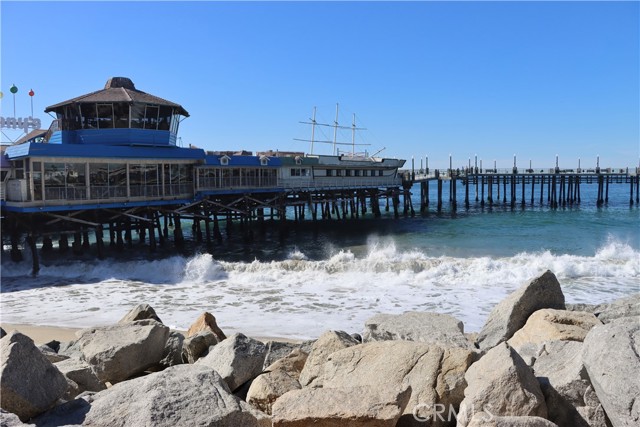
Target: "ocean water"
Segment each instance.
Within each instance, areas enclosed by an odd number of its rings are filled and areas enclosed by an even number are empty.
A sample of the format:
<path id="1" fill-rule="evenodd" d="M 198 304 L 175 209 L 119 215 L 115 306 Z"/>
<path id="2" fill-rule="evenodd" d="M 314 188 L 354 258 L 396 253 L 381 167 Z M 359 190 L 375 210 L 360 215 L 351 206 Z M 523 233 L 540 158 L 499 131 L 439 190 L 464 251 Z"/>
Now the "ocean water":
<path id="1" fill-rule="evenodd" d="M 430 211 L 419 214 L 418 187 L 413 188 L 416 216 L 396 219 L 384 211 L 382 219 L 336 220 L 328 222 L 291 224 L 285 236 L 279 233 L 277 224 L 268 224 L 265 232 L 255 229 L 253 242 L 247 244 L 238 230 L 218 246 L 190 245 L 179 251 L 169 247 L 152 255 L 143 247 L 120 254 L 110 252 L 106 260 L 57 255 L 42 259 L 40 275 L 31 278 L 29 260 L 16 264 L 3 255 L 0 313 L 2 322 L 81 327 L 114 323 L 139 302 L 152 305 L 165 324 L 185 330 L 203 310 L 214 314 L 225 333 L 242 332 L 249 335 L 312 338 L 331 328 L 361 333 L 365 320 L 377 313 L 399 313 L 415 310 L 450 314 L 465 322 L 465 331 L 479 331 L 493 306 L 523 283 L 549 269 L 557 275 L 568 303 L 602 303 L 640 291 L 640 208 L 629 204 L 629 185 L 611 185 L 608 206 L 595 207 L 595 185 L 582 185 L 582 204 L 553 210 L 537 204 L 521 209 L 519 196 L 516 208 L 500 203 L 491 208 L 472 202 L 468 210 L 463 206 L 463 189 L 459 187 L 458 210 L 453 213 L 446 202 L 441 213 L 435 212 L 435 194 L 432 187 Z"/>

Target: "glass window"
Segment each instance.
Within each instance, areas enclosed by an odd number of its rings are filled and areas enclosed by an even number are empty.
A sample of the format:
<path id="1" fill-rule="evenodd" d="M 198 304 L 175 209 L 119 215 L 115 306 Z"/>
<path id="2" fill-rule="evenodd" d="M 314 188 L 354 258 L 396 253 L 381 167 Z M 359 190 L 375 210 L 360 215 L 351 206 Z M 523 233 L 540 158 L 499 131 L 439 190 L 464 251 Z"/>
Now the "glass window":
<path id="1" fill-rule="evenodd" d="M 126 164 L 109 163 L 109 186 L 126 186 Z"/>
<path id="2" fill-rule="evenodd" d="M 164 130 L 166 131 L 170 129 L 172 114 L 172 108 L 167 106 L 161 106 L 159 110 L 158 125 L 158 130 Z"/>
<path id="3" fill-rule="evenodd" d="M 103 186 L 108 184 L 108 179 L 109 171 L 107 163 L 93 163 L 89 165 L 90 169 L 90 185 Z"/>
<path id="4" fill-rule="evenodd" d="M 101 129 L 114 128 L 113 111 L 113 104 L 97 104 L 98 118 L 98 127 Z"/>
<path id="5" fill-rule="evenodd" d="M 144 185 L 144 180 L 143 165 L 139 164 L 129 164 L 129 180 L 130 186 L 139 185 Z"/>
<path id="6" fill-rule="evenodd" d="M 140 104 L 133 104 L 130 109 L 131 115 L 131 128 L 144 128 L 145 106 Z"/>
<path id="7" fill-rule="evenodd" d="M 350 177 L 352 175 L 352 171 L 350 170 L 345 170 L 345 176 Z"/>
<path id="8" fill-rule="evenodd" d="M 379 170 L 378 172 L 378 176 L 383 176 L 384 172 L 383 170 Z"/>
<path id="9" fill-rule="evenodd" d="M 86 185 L 86 174 L 85 163 L 66 163 L 66 171 L 67 175 L 66 177 L 66 181 L 68 185 L 72 185 L 77 187 Z"/>
<path id="10" fill-rule="evenodd" d="M 355 170 L 354 172 L 354 176 L 359 177 L 361 173 L 361 171 L 359 170 Z"/>
<path id="11" fill-rule="evenodd" d="M 333 174 L 333 170 L 329 169 L 326 170 L 326 175 L 327 177 L 331 177 Z"/>
<path id="12" fill-rule="evenodd" d="M 98 126 L 97 121 L 96 104 L 82 104 L 81 107 L 82 119 L 83 123 L 82 128 L 85 129 L 96 129 Z"/>
<path id="13" fill-rule="evenodd" d="M 117 103 L 113 105 L 115 121 L 115 128 L 129 128 L 129 105 L 126 103 Z"/>
<path id="14" fill-rule="evenodd" d="M 48 186 L 65 186 L 65 163 L 44 163 L 45 173 L 45 184 Z"/>
<path id="15" fill-rule="evenodd" d="M 64 111 L 61 128 L 63 130 L 74 130 L 81 129 L 81 117 L 79 108 L 77 104 L 72 104 L 64 107 Z"/>
<path id="16" fill-rule="evenodd" d="M 144 125 L 144 129 L 157 129 L 158 124 L 158 120 L 159 108 L 156 106 L 147 106 L 146 109 Z"/>

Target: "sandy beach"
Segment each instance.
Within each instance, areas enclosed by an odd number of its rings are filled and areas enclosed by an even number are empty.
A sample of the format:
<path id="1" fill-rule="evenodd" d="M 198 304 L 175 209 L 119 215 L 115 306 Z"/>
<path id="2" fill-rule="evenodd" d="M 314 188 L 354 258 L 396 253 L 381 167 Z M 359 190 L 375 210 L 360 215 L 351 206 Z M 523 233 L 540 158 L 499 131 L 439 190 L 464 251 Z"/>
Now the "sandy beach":
<path id="1" fill-rule="evenodd" d="M 34 340 L 36 345 L 43 344 L 55 340 L 62 342 L 69 341 L 77 338 L 75 333 L 83 328 L 60 327 L 45 325 L 36 325 L 18 324 L 6 323 L 2 322 L 0 325 L 8 334 L 11 331 L 16 330 Z M 298 343 L 302 340 L 271 336 L 269 337 L 251 337 L 262 342 L 272 341 L 276 341 L 294 343 Z M 186 334 L 186 331 L 178 331 L 184 334 Z"/>

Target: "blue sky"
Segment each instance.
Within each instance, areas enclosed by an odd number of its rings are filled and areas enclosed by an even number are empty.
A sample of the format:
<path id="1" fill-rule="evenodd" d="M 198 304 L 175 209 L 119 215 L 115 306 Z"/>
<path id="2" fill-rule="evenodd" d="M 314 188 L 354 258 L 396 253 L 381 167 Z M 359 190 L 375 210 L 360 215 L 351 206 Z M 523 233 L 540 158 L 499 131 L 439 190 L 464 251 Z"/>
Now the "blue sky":
<path id="1" fill-rule="evenodd" d="M 558 154 L 561 167 L 575 167 L 580 156 L 583 168 L 594 163 L 599 153 L 602 166 L 637 166 L 640 154 L 639 2 L 70 2 L 0 2 L 2 116 L 13 116 L 12 83 L 19 87 L 16 104 L 17 117 L 30 115 L 28 90 L 34 88 L 34 112 L 48 126 L 51 118 L 42 112 L 49 105 L 102 88 L 109 76 L 129 76 L 139 89 L 184 105 L 191 115 L 179 129 L 183 143 L 211 150 L 309 150 L 309 145 L 293 138 L 309 139 L 311 127 L 297 123 L 309 119 L 316 105 L 318 121 L 333 122 L 336 103 L 340 103 L 340 124 L 349 126 L 354 112 L 358 125 L 367 128 L 356 137 L 372 153 L 386 147 L 381 155 L 408 159 L 429 156 L 431 167 L 447 167 L 449 153 L 459 167 L 477 154 L 487 166 L 497 159 L 498 167 L 510 167 L 517 153 L 519 166 L 552 167 Z M 342 131 L 337 139 L 350 142 L 350 131 Z M 331 146 L 316 146 L 316 152 L 330 154 Z M 326 129 L 326 138 L 333 138 L 332 130 Z"/>

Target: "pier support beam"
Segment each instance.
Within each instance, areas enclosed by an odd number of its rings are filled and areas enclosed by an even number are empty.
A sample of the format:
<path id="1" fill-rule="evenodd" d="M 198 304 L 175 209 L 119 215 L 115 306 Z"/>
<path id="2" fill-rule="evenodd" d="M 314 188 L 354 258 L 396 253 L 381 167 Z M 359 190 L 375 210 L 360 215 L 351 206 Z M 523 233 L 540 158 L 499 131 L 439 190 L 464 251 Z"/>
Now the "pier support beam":
<path id="1" fill-rule="evenodd" d="M 37 275 L 40 269 L 38 254 L 36 246 L 36 238 L 32 234 L 28 234 L 26 238 L 26 242 L 29 247 L 31 251 L 32 259 L 32 275 L 35 276 Z"/>

